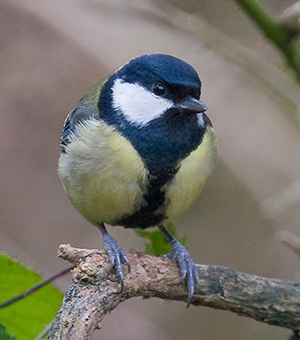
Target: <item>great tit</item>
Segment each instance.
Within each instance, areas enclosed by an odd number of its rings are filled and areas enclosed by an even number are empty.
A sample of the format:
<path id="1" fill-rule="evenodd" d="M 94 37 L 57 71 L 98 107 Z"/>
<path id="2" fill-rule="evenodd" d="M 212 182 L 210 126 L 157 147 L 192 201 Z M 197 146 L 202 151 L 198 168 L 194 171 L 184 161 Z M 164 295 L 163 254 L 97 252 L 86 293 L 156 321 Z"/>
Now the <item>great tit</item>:
<path id="1" fill-rule="evenodd" d="M 214 161 L 216 157 L 216 138 L 210 121 L 205 112 L 207 108 L 200 100 L 201 84 L 198 74 L 191 65 L 173 56 L 161 54 L 154 54 L 137 57 L 94 86 L 79 102 L 76 108 L 70 112 L 65 120 L 60 143 L 62 150 L 59 161 L 58 173 L 68 197 L 74 206 L 86 219 L 99 228 L 103 236 L 104 248 L 107 252 L 110 260 L 123 284 L 123 273 L 122 264 L 129 266 L 127 255 L 108 233 L 104 223 L 114 226 L 118 225 L 127 228 L 145 228 L 158 226 L 172 247 L 169 257 L 178 263 L 182 280 L 186 279 L 188 291 L 188 304 L 190 304 L 195 288 L 199 283 L 199 277 L 194 263 L 187 251 L 164 226 L 166 222 L 186 211 L 199 195 L 212 171 Z"/>

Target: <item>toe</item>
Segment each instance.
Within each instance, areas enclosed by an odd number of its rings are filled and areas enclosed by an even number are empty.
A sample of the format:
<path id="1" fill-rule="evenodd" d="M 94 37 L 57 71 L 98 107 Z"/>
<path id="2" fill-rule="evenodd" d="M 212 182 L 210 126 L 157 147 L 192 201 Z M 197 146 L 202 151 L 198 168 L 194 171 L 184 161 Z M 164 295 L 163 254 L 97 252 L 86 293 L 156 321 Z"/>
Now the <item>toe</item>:
<path id="1" fill-rule="evenodd" d="M 198 272 L 195 264 L 191 258 L 187 250 L 178 242 L 172 245 L 172 249 L 169 257 L 177 261 L 179 267 L 182 280 L 186 279 L 188 292 L 189 292 L 187 302 L 187 308 L 190 304 L 194 293 L 195 288 L 200 284 L 200 280 Z"/>
<path id="2" fill-rule="evenodd" d="M 120 277 L 121 283 L 123 286 L 123 282 L 124 276 L 122 264 L 126 265 L 129 270 L 129 263 L 127 255 L 117 243 L 114 238 L 113 239 L 110 235 L 106 234 L 103 239 L 104 243 L 104 248 L 107 252 L 111 263 L 111 270 L 114 266 L 116 268 L 116 272 L 119 277 Z"/>

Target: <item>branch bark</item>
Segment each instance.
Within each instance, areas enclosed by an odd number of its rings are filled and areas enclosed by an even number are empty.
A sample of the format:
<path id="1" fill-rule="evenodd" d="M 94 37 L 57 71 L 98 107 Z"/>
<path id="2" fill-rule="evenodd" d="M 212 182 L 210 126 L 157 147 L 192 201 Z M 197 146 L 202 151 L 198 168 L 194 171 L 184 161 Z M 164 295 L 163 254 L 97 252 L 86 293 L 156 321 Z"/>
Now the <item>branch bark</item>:
<path id="1" fill-rule="evenodd" d="M 52 323 L 48 339 L 81 339 L 86 340 L 90 339 L 94 330 L 100 328 L 100 323 L 104 315 L 116 308 L 118 304 L 127 299 L 138 296 L 147 297 L 158 297 L 164 299 L 186 301 L 188 293 L 185 287 L 185 283 L 181 282 L 177 265 L 166 257 L 156 257 L 134 252 L 128 254 L 131 270 L 125 277 L 123 289 L 120 293 L 120 284 L 114 270 L 110 270 L 110 264 L 105 251 L 81 249 L 74 248 L 69 245 L 60 245 L 59 256 L 75 265 L 73 272 L 73 281 L 66 294 L 60 309 Z M 218 266 L 197 265 L 201 281 L 201 285 L 196 291 L 191 304 L 195 306 L 207 306 L 213 308 L 231 311 L 271 325 L 276 325 L 296 331 L 300 331 L 300 283 L 283 280 L 265 278 L 235 271 L 230 268 Z"/>

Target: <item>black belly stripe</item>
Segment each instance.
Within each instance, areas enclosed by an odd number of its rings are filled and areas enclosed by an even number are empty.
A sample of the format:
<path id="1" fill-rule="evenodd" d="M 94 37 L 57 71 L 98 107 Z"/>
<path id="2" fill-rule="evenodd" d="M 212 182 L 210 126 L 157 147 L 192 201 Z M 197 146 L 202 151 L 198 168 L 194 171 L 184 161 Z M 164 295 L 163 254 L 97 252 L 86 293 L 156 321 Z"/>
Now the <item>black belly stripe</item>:
<path id="1" fill-rule="evenodd" d="M 200 129 L 195 121 L 192 127 L 197 131 L 192 134 L 189 130 L 184 128 L 179 135 L 173 134 L 169 135 L 169 138 L 162 138 L 162 140 L 151 138 L 150 130 L 145 134 L 149 133 L 148 138 L 144 139 L 140 136 L 139 140 L 135 138 L 144 131 L 136 131 L 134 136 L 126 136 L 138 152 L 143 160 L 146 168 L 149 172 L 149 181 L 146 192 L 143 196 L 147 204 L 139 209 L 131 215 L 122 216 L 114 224 L 120 225 L 126 228 L 141 228 L 143 229 L 160 224 L 163 220 L 167 219 L 166 212 L 169 202 L 166 201 L 165 190 L 162 189 L 165 184 L 172 181 L 179 169 L 181 160 L 185 158 L 201 144 L 205 129 Z M 195 115 L 191 117 L 196 119 Z M 164 135 L 162 131 L 160 135 Z"/>
<path id="2" fill-rule="evenodd" d="M 165 169 L 157 176 L 149 174 L 149 183 L 147 187 L 147 192 L 143 196 L 148 205 L 142 207 L 133 214 L 129 216 L 124 216 L 117 220 L 115 224 L 123 226 L 126 228 L 139 228 L 144 229 L 152 226 L 156 226 L 160 223 L 167 218 L 163 211 L 159 213 L 155 213 L 165 202 L 165 191 L 161 189 L 165 184 L 173 179 L 179 168 L 173 168 Z"/>

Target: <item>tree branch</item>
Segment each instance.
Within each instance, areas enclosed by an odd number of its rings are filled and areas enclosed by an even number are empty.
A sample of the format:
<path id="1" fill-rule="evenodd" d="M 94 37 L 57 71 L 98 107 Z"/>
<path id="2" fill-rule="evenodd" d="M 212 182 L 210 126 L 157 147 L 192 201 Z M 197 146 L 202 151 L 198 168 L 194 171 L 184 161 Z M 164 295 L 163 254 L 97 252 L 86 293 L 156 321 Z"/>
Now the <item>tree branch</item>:
<path id="1" fill-rule="evenodd" d="M 59 256 L 75 265 L 73 272 L 73 281 L 66 294 L 61 307 L 52 323 L 48 339 L 81 339 L 86 340 L 90 339 L 94 330 L 100 328 L 100 323 L 104 315 L 116 308 L 120 302 L 136 296 L 149 297 L 158 297 L 164 299 L 186 301 L 188 294 L 184 283 L 181 283 L 177 265 L 166 257 L 157 257 L 136 253 L 128 254 L 131 270 L 125 277 L 123 289 L 120 293 L 120 284 L 113 270 L 110 270 L 110 264 L 105 251 L 72 248 L 70 245 L 60 245 Z M 269 279 L 235 271 L 230 268 L 218 266 L 197 265 L 201 282 L 200 286 L 196 291 L 191 304 L 195 306 L 205 306 L 234 312 L 268 324 L 284 327 L 296 331 L 300 331 L 300 283 L 274 279 Z"/>
<path id="2" fill-rule="evenodd" d="M 243 9 L 255 23 L 264 33 L 281 51 L 294 71 L 299 81 L 300 79 L 300 44 L 293 38 L 299 33 L 298 29 L 296 30 L 288 25 L 284 22 L 278 21 L 272 18 L 259 3 L 257 0 L 235 0 Z"/>

